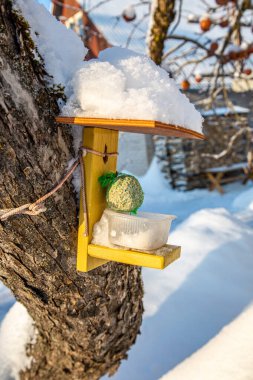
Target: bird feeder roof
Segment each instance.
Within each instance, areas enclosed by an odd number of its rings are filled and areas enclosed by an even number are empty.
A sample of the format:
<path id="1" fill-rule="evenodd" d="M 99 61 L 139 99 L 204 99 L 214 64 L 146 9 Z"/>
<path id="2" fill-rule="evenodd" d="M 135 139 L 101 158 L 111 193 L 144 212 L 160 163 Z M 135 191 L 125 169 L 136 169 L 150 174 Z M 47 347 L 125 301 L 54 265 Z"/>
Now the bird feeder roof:
<path id="1" fill-rule="evenodd" d="M 186 138 L 199 139 L 203 140 L 207 138 L 202 134 L 193 130 L 189 129 L 176 125 L 168 124 L 157 121 L 149 120 L 121 119 L 98 118 L 88 117 L 78 117 L 60 116 L 55 119 L 59 123 L 69 124 L 82 126 L 103 128 L 106 129 L 122 131 L 127 132 L 148 134 L 177 137 Z"/>

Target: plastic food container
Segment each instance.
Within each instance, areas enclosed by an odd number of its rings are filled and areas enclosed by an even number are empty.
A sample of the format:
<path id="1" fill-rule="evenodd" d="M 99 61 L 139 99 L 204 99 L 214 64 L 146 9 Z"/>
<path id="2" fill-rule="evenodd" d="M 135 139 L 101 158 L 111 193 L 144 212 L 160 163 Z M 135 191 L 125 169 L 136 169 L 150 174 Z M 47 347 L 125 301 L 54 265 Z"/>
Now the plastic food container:
<path id="1" fill-rule="evenodd" d="M 136 215 L 132 215 L 121 213 L 106 209 L 105 212 L 108 218 L 109 230 L 108 228 L 109 239 L 112 244 L 142 250 L 153 250 L 163 247 L 167 242 L 171 223 L 176 217 L 173 215 L 160 214 L 140 212 Z"/>

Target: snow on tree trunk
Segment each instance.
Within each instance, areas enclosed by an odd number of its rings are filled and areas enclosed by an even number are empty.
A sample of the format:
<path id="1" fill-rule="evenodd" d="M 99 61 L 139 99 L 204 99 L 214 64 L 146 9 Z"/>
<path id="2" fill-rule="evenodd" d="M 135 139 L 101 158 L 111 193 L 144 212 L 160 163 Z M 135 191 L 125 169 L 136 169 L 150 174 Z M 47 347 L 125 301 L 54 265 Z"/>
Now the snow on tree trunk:
<path id="1" fill-rule="evenodd" d="M 15 380 L 20 378 L 19 373 L 23 370 L 30 368 L 33 359 L 32 356 L 27 355 L 29 347 L 32 347 L 36 341 L 37 337 L 37 332 L 34 326 L 33 320 L 28 313 L 25 307 L 20 302 L 16 302 L 7 313 L 0 327 L 0 379 L 3 380 L 13 379 Z"/>
<path id="2" fill-rule="evenodd" d="M 31 368 L 21 374 L 21 379 L 52 379 L 56 380 L 73 379 L 97 379 L 106 373 L 112 373 L 116 370 L 129 348 L 134 342 L 139 331 L 143 312 L 142 299 L 143 294 L 140 269 L 125 265 L 110 263 L 86 274 L 77 273 L 75 267 L 77 231 L 77 204 L 71 184 L 67 183 L 54 198 L 47 202 L 47 212 L 36 217 L 20 216 L 0 223 L 0 278 L 13 292 L 17 300 L 24 304 L 35 323 L 38 333 L 35 345 L 29 350 L 33 358 Z M 60 94 L 46 86 L 46 73 L 41 59 L 32 53 L 34 47 L 26 22 L 14 11 L 10 0 L 2 0 L 0 8 L 0 63 L 1 67 L 0 80 L 1 91 L 0 98 L 0 208 L 11 208 L 33 201 L 48 191 L 63 173 L 69 159 L 73 156 L 72 141 L 68 126 L 59 126 L 54 123 L 54 117 L 58 112 L 57 100 Z"/>
<path id="3" fill-rule="evenodd" d="M 150 57 L 156 64 L 160 65 L 162 61 L 163 50 L 168 29 L 173 21 L 175 16 L 175 10 L 174 12 L 175 4 L 176 0 L 152 0 L 152 9 L 151 16 L 150 29 L 148 39 L 148 48 Z"/>

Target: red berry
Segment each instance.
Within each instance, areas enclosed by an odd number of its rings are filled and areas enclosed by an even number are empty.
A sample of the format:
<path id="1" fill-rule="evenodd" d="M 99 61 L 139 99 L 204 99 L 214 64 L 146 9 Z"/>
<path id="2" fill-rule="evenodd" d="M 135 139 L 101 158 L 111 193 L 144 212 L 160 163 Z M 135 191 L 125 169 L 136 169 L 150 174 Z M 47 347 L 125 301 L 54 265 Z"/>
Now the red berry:
<path id="1" fill-rule="evenodd" d="M 210 50 L 214 51 L 215 52 L 218 48 L 219 46 L 217 42 L 212 42 L 210 46 Z"/>
<path id="2" fill-rule="evenodd" d="M 222 27 L 225 28 L 226 27 L 230 24 L 229 23 L 227 19 L 222 19 L 224 20 L 221 20 L 219 24 L 221 28 Z"/>
<path id="3" fill-rule="evenodd" d="M 200 83 L 202 80 L 203 79 L 201 75 L 200 74 L 196 74 L 195 77 L 195 81 L 198 83 Z"/>
<path id="4" fill-rule="evenodd" d="M 190 84 L 188 80 L 183 80 L 181 83 L 181 88 L 185 91 L 189 89 L 190 88 Z"/>
<path id="5" fill-rule="evenodd" d="M 228 55 L 231 61 L 232 60 L 236 60 L 238 57 L 238 53 L 235 51 L 230 51 L 228 54 Z"/>
<path id="6" fill-rule="evenodd" d="M 212 42 L 210 45 L 208 55 L 210 56 L 214 55 L 214 54 L 217 50 L 219 46 L 217 42 Z"/>
<path id="7" fill-rule="evenodd" d="M 200 25 L 201 30 L 204 32 L 209 31 L 211 27 L 212 23 L 211 19 L 207 16 L 205 16 L 201 18 L 199 23 Z"/>
<path id="8" fill-rule="evenodd" d="M 136 14 L 135 10 L 133 6 L 130 6 L 124 10 L 122 14 L 123 19 L 127 22 L 130 22 L 136 19 Z"/>
<path id="9" fill-rule="evenodd" d="M 216 4 L 222 6 L 224 6 L 228 4 L 228 0 L 216 0 Z"/>
<path id="10" fill-rule="evenodd" d="M 247 75 L 251 75 L 252 71 L 250 68 L 245 68 L 243 71 L 244 74 Z"/>

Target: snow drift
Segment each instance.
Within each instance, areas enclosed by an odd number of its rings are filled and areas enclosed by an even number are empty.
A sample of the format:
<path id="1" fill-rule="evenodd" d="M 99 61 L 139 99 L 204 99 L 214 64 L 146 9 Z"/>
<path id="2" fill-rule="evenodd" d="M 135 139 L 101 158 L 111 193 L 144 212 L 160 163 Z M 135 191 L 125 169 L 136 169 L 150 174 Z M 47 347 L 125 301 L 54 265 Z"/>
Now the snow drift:
<path id="1" fill-rule="evenodd" d="M 250 327 L 253 323 L 253 307 L 252 305 L 231 323 L 223 329 L 216 337 L 211 340 L 203 347 L 186 360 L 181 363 L 174 369 L 159 380 L 180 380 L 184 379 L 191 380 L 211 380 L 215 379 L 230 380 L 248 380 L 252 379 L 253 367 L 252 353 L 253 347 L 253 331 Z"/>

